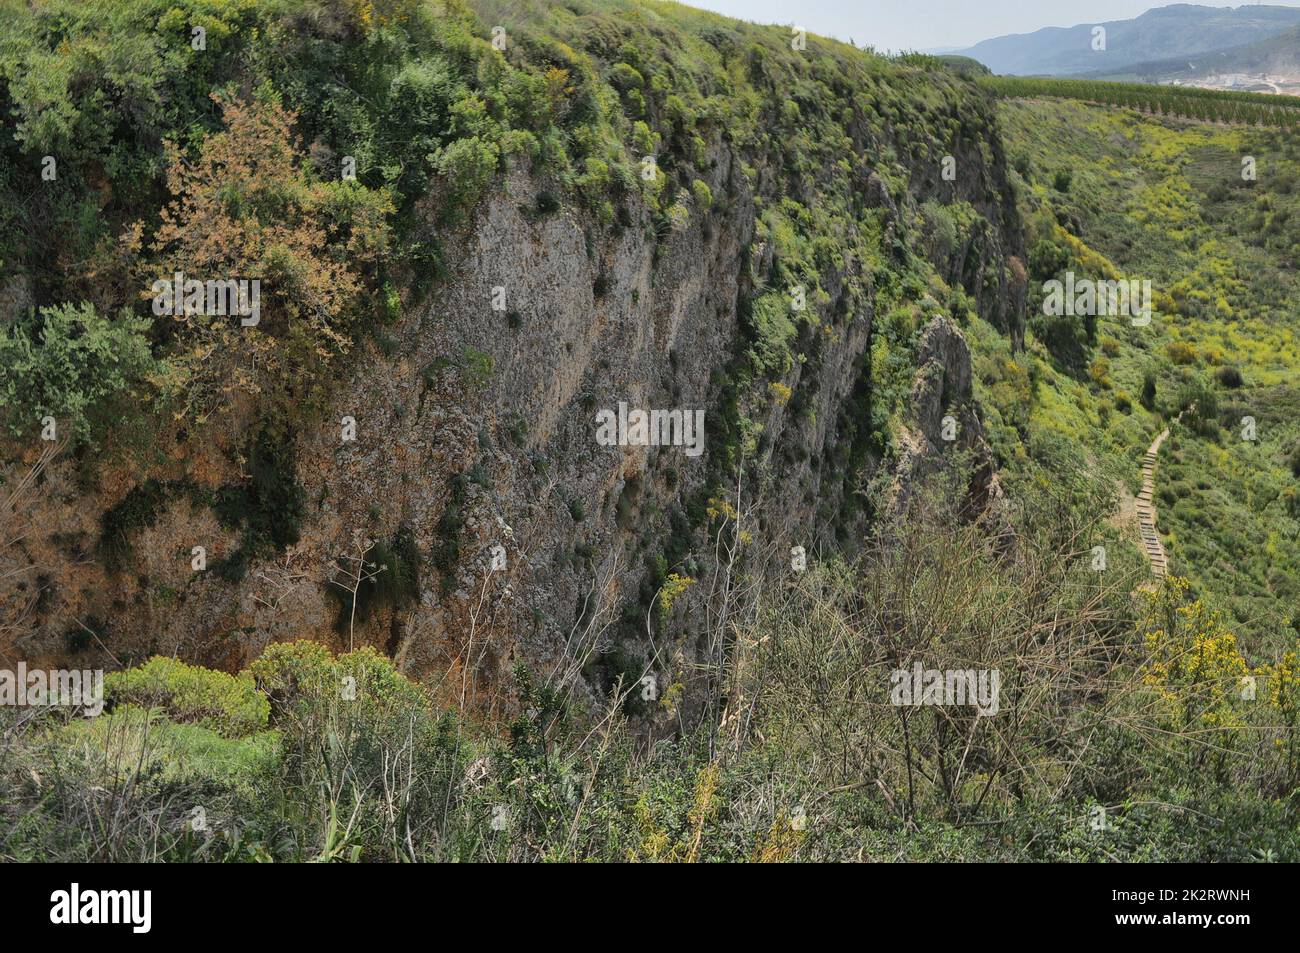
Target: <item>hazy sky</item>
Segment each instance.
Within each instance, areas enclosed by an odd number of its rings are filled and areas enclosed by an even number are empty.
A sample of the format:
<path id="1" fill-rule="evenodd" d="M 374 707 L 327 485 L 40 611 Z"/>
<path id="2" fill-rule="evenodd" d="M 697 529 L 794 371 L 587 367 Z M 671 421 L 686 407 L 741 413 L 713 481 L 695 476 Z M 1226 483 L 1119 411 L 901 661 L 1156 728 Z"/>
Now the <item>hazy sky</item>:
<path id="1" fill-rule="evenodd" d="M 852 38 L 858 45 L 869 44 L 881 50 L 922 49 L 969 46 L 981 40 L 1009 33 L 1029 33 L 1046 26 L 1065 26 L 1131 18 L 1151 8 L 1169 4 L 1160 0 L 684 0 L 687 4 L 762 23 L 797 24 L 813 32 L 842 39 Z M 1249 5 L 1240 0 L 1236 3 L 1198 0 L 1201 5 L 1223 7 Z M 1298 4 L 1278 2 L 1282 7 Z"/>

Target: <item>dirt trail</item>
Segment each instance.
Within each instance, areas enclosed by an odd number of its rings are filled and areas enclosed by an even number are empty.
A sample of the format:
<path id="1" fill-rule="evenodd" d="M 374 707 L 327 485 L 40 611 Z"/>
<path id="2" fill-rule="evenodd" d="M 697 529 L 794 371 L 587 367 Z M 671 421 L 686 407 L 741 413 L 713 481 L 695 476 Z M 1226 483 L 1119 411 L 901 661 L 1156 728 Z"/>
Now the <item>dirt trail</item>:
<path id="1" fill-rule="evenodd" d="M 1167 558 L 1156 528 L 1156 512 L 1153 499 L 1154 487 L 1154 470 L 1157 462 L 1159 449 L 1171 432 L 1166 427 L 1155 439 L 1146 452 L 1142 465 L 1143 483 L 1136 502 L 1140 533 L 1145 551 L 1152 565 L 1153 574 L 1158 577 L 1167 576 Z"/>

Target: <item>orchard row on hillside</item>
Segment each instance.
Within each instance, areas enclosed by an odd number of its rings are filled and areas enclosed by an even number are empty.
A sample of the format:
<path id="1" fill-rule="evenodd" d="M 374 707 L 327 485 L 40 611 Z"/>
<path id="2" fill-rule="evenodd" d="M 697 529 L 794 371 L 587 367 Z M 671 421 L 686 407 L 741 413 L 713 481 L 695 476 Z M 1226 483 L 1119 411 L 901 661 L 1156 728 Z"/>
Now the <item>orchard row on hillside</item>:
<path id="1" fill-rule="evenodd" d="M 1300 97 L 1282 95 L 1271 96 L 1235 91 L 1074 79 L 998 76 L 982 77 L 979 82 L 999 97 L 1016 99 L 1059 98 L 1130 108 L 1152 115 L 1177 117 L 1204 121 L 1295 129 L 1300 126 Z"/>

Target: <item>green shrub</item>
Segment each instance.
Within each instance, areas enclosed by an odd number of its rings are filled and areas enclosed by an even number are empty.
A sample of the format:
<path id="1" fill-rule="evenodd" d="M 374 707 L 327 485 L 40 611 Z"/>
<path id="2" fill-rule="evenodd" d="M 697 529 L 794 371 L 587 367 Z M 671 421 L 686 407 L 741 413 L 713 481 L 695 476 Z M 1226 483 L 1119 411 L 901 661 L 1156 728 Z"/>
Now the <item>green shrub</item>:
<path id="1" fill-rule="evenodd" d="M 707 210 L 711 208 L 713 203 L 713 196 L 710 187 L 703 181 L 699 179 L 695 179 L 692 183 L 692 192 L 696 205 L 702 210 Z"/>
<path id="2" fill-rule="evenodd" d="M 1035 243 L 1029 254 L 1029 275 L 1035 281 L 1045 281 L 1053 278 L 1068 268 L 1071 260 L 1069 250 L 1045 238 Z"/>
<path id="3" fill-rule="evenodd" d="M 655 154 L 658 144 L 657 138 L 652 132 L 649 126 L 644 121 L 638 120 L 632 126 L 633 149 L 642 157 Z"/>
<path id="4" fill-rule="evenodd" d="M 469 385 L 476 388 L 484 388 L 489 382 L 494 369 L 494 358 L 489 354 L 468 346 L 464 349 L 462 361 L 460 365 L 463 379 Z"/>
<path id="5" fill-rule="evenodd" d="M 452 106 L 464 93 L 465 87 L 454 75 L 451 67 L 442 56 L 433 55 L 405 64 L 392 80 L 385 96 L 387 107 L 383 116 L 383 127 L 394 132 L 395 153 L 392 157 L 399 189 L 406 196 L 414 197 L 426 193 L 432 168 L 432 157 L 438 155 L 451 127 Z"/>
<path id="6" fill-rule="evenodd" d="M 444 215 L 448 221 L 463 222 L 484 193 L 498 170 L 500 151 L 496 143 L 475 136 L 456 140 L 444 148 L 436 157 L 434 167 L 444 180 L 445 200 Z"/>
<path id="7" fill-rule="evenodd" d="M 267 727 L 270 708 L 266 697 L 257 690 L 252 677 L 246 674 L 235 676 L 185 663 L 170 657 L 155 656 L 141 666 L 105 675 L 105 699 L 110 706 L 133 705 L 147 709 L 158 708 L 173 722 L 200 725 L 228 738 L 244 737 Z"/>
<path id="8" fill-rule="evenodd" d="M 788 369 L 792 360 L 791 347 L 798 332 L 792 317 L 789 298 L 781 292 L 773 291 L 765 294 L 754 300 L 750 306 L 743 326 L 750 343 L 748 354 L 755 374 L 759 377 L 778 377 Z"/>
<path id="9" fill-rule="evenodd" d="M 927 239 L 931 254 L 931 261 L 944 262 L 953 254 L 958 242 L 958 228 L 952 213 L 942 204 L 933 200 L 929 200 L 923 204 L 921 209 L 927 232 Z"/>
<path id="10" fill-rule="evenodd" d="M 147 336 L 151 321 L 124 314 L 115 320 L 101 317 L 89 303 L 46 308 L 0 329 L 0 416 L 15 436 L 40 428 L 43 416 L 53 416 L 61 429 L 79 440 L 88 438 L 94 426 L 110 424 L 109 409 L 143 397 L 143 384 L 162 367 L 152 356 Z"/>
<path id="11" fill-rule="evenodd" d="M 394 706 L 398 708 L 427 707 L 430 701 L 420 687 L 394 670 L 391 662 L 369 647 L 334 657 L 327 648 L 315 642 L 301 640 L 289 643 L 271 644 L 252 665 L 248 672 L 257 686 L 273 703 L 272 725 L 283 728 L 287 713 L 299 706 L 305 706 L 304 710 L 331 703 L 344 687 L 357 688 L 357 698 L 367 705 Z M 355 686 L 344 684 L 349 677 L 355 681 Z"/>
<path id="12" fill-rule="evenodd" d="M 1219 369 L 1216 376 L 1220 384 L 1226 388 L 1235 389 L 1242 387 L 1244 382 L 1241 372 L 1237 367 L 1229 365 Z"/>
<path id="13" fill-rule="evenodd" d="M 1154 411 L 1157 391 L 1157 386 L 1155 373 L 1148 368 L 1144 373 L 1142 385 L 1139 400 L 1140 404 L 1148 411 Z"/>

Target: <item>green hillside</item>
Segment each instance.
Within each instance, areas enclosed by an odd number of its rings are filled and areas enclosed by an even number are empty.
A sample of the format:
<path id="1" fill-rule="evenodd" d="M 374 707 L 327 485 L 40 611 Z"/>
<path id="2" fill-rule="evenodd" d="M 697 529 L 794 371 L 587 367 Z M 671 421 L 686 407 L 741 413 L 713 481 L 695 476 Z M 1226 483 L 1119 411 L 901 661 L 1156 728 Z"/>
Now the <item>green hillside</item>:
<path id="1" fill-rule="evenodd" d="M 1296 469 L 1300 469 L 1300 425 L 1295 418 L 1298 286 L 1294 266 L 1300 259 L 1300 196 L 1296 195 L 1298 150 L 1292 137 L 1278 130 L 1163 121 L 1136 112 L 1059 102 L 1007 102 L 1001 109 L 1030 233 L 1030 271 L 1039 282 L 1065 271 L 1139 276 L 1152 282 L 1157 313 L 1151 327 L 1135 328 L 1127 320 L 1100 318 L 1077 352 L 1034 316 L 1043 353 L 1052 355 L 1052 403 L 1042 408 L 1041 425 L 1114 472 L 1135 474 L 1139 457 L 1159 427 L 1195 401 L 1197 408 L 1177 425 L 1157 482 L 1161 525 L 1174 572 L 1191 578 L 1194 590 L 1223 605 L 1254 648 L 1265 655 L 1293 641 L 1300 607 Z M 1008 462 L 1023 452 L 1024 439 L 1005 429 L 1008 440 L 999 451 Z M 1258 440 L 1241 440 L 1242 419 L 1254 417 Z M 1155 398 L 1143 407 L 1142 394 L 1147 374 L 1155 381 Z M 1254 159 L 1255 179 L 1243 180 L 1243 158 Z M 1039 422 L 1037 409 L 1027 429 L 1031 439 Z"/>

